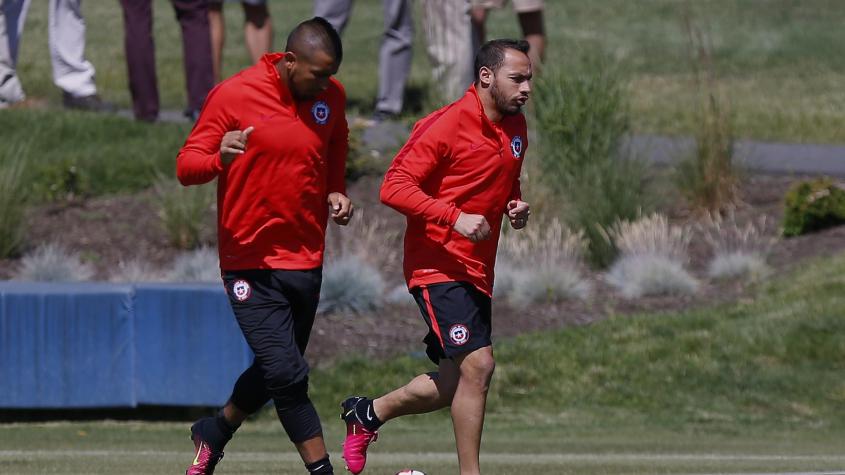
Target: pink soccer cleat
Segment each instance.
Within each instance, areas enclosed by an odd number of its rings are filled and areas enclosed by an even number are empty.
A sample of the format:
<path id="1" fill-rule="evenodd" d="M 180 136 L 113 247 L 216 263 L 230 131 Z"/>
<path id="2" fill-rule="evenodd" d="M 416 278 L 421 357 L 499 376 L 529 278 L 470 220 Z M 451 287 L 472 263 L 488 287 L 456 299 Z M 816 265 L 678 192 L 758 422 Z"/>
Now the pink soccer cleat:
<path id="1" fill-rule="evenodd" d="M 200 424 L 195 424 L 191 429 L 192 433 L 191 437 L 195 446 L 195 457 L 192 463 L 186 471 L 186 475 L 212 475 L 218 462 L 223 458 L 223 451 L 214 451 L 207 442 L 203 440 L 197 429 Z"/>
<path id="2" fill-rule="evenodd" d="M 347 470 L 356 475 L 362 472 L 366 463 L 368 446 L 378 438 L 378 431 L 370 431 L 363 426 L 356 415 L 354 409 L 357 402 L 365 398 L 359 397 L 350 397 L 341 404 L 342 408 L 341 418 L 346 422 L 347 430 L 347 434 L 343 446 L 343 457 L 345 461 Z"/>

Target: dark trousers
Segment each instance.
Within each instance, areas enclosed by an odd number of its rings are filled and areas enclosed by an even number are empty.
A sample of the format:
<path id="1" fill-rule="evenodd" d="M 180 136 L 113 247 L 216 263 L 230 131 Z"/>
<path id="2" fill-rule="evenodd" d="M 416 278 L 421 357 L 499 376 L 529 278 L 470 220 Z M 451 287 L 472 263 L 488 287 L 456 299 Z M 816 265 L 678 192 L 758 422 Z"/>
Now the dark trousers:
<path id="1" fill-rule="evenodd" d="M 153 30 L 152 0 L 120 0 L 124 14 L 125 35 L 124 39 L 129 78 L 129 85 L 136 119 L 150 121 L 156 120 L 159 112 L 159 98 L 157 82 Z M 182 31 L 182 42 L 188 102 L 187 108 L 192 111 L 201 109 L 204 100 L 214 84 L 209 26 L 206 0 L 171 0 Z"/>
<path id="2" fill-rule="evenodd" d="M 224 271 L 223 278 L 234 314 L 248 344 L 255 355 L 254 364 L 240 376 L 235 385 L 231 399 L 236 406 L 247 413 L 254 413 L 269 400 L 273 399 L 279 411 L 299 402 L 307 395 L 307 385 L 309 368 L 303 356 L 308 343 L 318 304 L 322 277 L 322 269 L 303 271 L 279 270 L 256 270 Z"/>

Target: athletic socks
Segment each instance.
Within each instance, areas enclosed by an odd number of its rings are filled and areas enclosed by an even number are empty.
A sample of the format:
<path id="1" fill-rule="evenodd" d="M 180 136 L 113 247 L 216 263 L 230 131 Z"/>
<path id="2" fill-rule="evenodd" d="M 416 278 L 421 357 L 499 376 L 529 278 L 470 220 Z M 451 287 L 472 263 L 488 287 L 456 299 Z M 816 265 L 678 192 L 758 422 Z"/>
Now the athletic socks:
<path id="1" fill-rule="evenodd" d="M 305 464 L 305 466 L 308 471 L 310 475 L 333 475 L 333 468 L 328 455 L 322 459 L 315 462 L 309 464 Z"/>
<path id="2" fill-rule="evenodd" d="M 373 405 L 373 400 L 368 398 L 363 398 L 356 403 L 355 410 L 356 416 L 361 423 L 366 429 L 375 432 L 383 423 L 376 417 Z"/>

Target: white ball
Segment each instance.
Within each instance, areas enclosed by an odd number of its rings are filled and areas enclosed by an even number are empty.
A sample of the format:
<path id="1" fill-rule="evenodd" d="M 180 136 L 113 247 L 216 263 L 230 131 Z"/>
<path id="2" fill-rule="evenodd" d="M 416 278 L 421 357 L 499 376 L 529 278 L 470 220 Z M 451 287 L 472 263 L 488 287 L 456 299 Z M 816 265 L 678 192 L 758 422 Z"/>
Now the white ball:
<path id="1" fill-rule="evenodd" d="M 395 475 L 426 475 L 422 472 L 417 470 L 410 469 L 406 469 L 396 473 Z"/>

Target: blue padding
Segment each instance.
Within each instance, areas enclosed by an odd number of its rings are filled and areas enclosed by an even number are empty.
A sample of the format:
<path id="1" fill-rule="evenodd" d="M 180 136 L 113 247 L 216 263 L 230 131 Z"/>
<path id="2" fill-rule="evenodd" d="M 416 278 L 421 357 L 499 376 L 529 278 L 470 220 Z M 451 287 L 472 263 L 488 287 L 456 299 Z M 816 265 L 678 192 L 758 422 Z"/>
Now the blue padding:
<path id="1" fill-rule="evenodd" d="M 138 364 L 136 370 L 138 404 L 190 405 L 222 405 L 227 399 L 238 376 L 251 364 L 252 356 L 234 317 L 222 284 L 214 285 L 149 285 L 136 286 L 135 348 Z"/>
<path id="2" fill-rule="evenodd" d="M 132 311 L 132 288 L 128 286 L 104 284 L 48 284 L 0 283 L 0 407 L 13 408 L 112 407 L 136 405 L 133 374 L 134 362 Z"/>
<path id="3" fill-rule="evenodd" d="M 0 282 L 0 408 L 49 408 L 134 407 L 141 404 L 180 405 L 219 405 L 225 402 L 237 377 L 251 362 L 252 356 L 235 321 L 222 285 L 172 285 L 60 284 Z"/>

